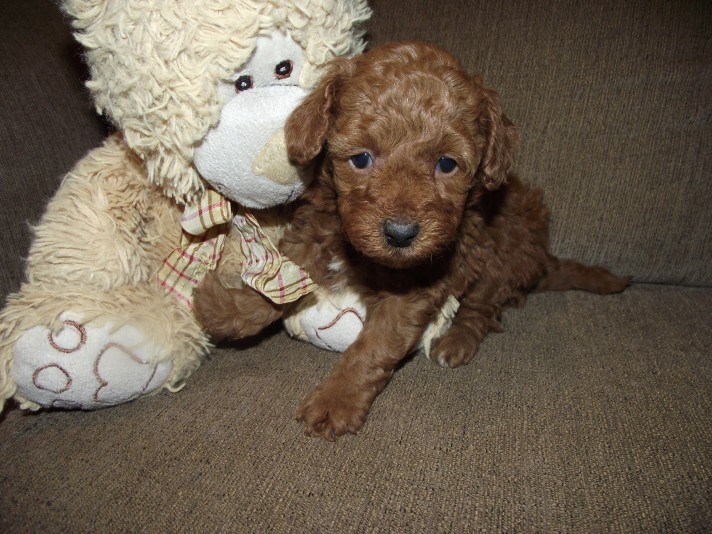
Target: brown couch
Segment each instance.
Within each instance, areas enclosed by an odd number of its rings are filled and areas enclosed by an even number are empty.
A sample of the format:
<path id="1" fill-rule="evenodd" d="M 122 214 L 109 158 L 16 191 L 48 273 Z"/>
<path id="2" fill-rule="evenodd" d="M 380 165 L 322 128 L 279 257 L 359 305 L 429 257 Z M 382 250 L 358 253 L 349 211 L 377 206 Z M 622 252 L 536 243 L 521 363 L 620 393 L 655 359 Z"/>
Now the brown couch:
<path id="1" fill-rule="evenodd" d="M 276 328 L 253 342 L 220 347 L 179 394 L 167 393 L 103 411 L 26 414 L 11 408 L 0 416 L 0 532 L 328 531 L 332 532 L 531 531 L 708 531 L 712 526 L 712 8 L 710 1 L 481 1 L 375 0 L 371 43 L 407 38 L 426 39 L 448 47 L 501 94 L 508 114 L 519 127 L 522 140 L 516 167 L 519 174 L 544 187 L 553 215 L 552 245 L 555 252 L 633 275 L 636 283 L 622 295 L 603 297 L 578 292 L 533 295 L 525 308 L 506 312 L 504 333 L 489 337 L 471 365 L 454 371 L 440 369 L 418 354 L 406 363 L 375 404 L 364 430 L 332 444 L 306 437 L 292 417 L 301 398 L 326 374 L 337 356 L 293 340 Z M 30 236 L 28 222 L 36 221 L 65 171 L 106 134 L 80 83 L 84 75 L 66 23 L 50 0 L 6 0 L 0 3 L 0 224 L 4 261 L 0 273 L 2 297 L 19 287 Z"/>

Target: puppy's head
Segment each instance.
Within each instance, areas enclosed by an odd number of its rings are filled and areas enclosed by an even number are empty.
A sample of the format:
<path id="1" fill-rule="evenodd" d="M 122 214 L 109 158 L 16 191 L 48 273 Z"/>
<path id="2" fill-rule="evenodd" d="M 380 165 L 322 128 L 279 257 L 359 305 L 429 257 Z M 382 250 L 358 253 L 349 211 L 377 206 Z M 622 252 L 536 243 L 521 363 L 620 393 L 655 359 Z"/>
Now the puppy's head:
<path id="1" fill-rule="evenodd" d="M 335 59 L 319 85 L 292 114 L 285 127 L 289 157 L 299 165 L 306 166 L 325 149 L 342 224 L 348 239 L 359 252 L 388 267 L 401 268 L 413 266 L 449 249 L 456 237 L 471 190 L 481 187 L 496 189 L 504 182 L 512 162 L 516 138 L 514 128 L 503 115 L 498 94 L 483 87 L 479 77 L 470 77 L 450 54 L 431 45 L 420 43 L 401 43 L 380 47 L 353 59 Z"/>

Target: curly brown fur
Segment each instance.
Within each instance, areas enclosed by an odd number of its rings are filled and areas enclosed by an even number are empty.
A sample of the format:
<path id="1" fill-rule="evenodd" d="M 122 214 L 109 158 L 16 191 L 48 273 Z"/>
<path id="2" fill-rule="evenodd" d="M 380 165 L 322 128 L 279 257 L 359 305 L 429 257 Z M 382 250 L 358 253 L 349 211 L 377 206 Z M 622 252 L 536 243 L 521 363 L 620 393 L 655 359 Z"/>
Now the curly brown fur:
<path id="1" fill-rule="evenodd" d="M 432 347 L 431 356 L 444 366 L 453 367 L 470 362 L 487 333 L 498 328 L 503 306 L 522 302 L 531 290 L 583 289 L 600 293 L 621 292 L 630 280 L 568 260 L 559 260 L 548 253 L 548 214 L 541 191 L 530 188 L 509 172 L 517 139 L 513 125 L 503 115 L 499 95 L 484 87 L 480 78 L 469 76 L 449 53 L 428 44 L 410 42 L 383 46 L 351 60 L 336 59 L 318 87 L 294 112 L 285 127 L 289 157 L 299 165 L 317 165 L 317 178 L 298 205 L 292 224 L 279 245 L 285 254 L 306 269 L 317 283 L 334 291 L 346 285 L 360 294 L 368 311 L 364 326 L 356 341 L 346 350 L 327 379 L 302 402 L 296 417 L 305 423 L 308 434 L 331 438 L 360 429 L 374 400 L 389 381 L 398 363 L 414 348 L 428 323 L 434 318 L 450 294 L 460 299 L 460 307 L 451 327 Z M 225 320 L 244 309 L 235 294 L 225 311 Z"/>
<path id="2" fill-rule="evenodd" d="M 268 325 L 280 319 L 282 315 L 282 309 L 260 294 L 249 287 L 225 288 L 220 281 L 219 276 L 216 272 L 210 272 L 194 292 L 194 311 L 198 320 L 209 333 L 214 341 L 230 338 L 242 338 L 258 334 Z"/>
<path id="3" fill-rule="evenodd" d="M 297 416 L 306 426 L 308 433 L 330 439 L 360 429 L 376 396 L 388 383 L 397 365 L 412 349 L 449 294 L 460 298 L 460 308 L 451 328 L 434 344 L 432 356 L 444 366 L 454 367 L 470 361 L 487 332 L 498 328 L 502 307 L 523 301 L 527 293 L 535 289 L 582 289 L 603 293 L 620 292 L 630 280 L 567 260 L 562 262 L 548 253 L 548 214 L 541 191 L 528 187 L 509 172 L 517 139 L 516 130 L 503 114 L 498 94 L 483 87 L 480 77 L 470 77 L 449 53 L 424 43 L 401 43 L 384 46 L 351 60 L 337 59 L 317 89 L 295 110 L 286 127 L 289 156 L 303 166 L 320 157 L 318 178 L 296 213 L 293 226 L 281 242 L 282 251 L 307 269 L 319 284 L 337 289 L 345 284 L 357 290 L 368 307 L 364 329 L 335 366 L 328 378 L 303 401 Z M 329 265 L 342 265 L 340 270 L 329 269 Z"/>

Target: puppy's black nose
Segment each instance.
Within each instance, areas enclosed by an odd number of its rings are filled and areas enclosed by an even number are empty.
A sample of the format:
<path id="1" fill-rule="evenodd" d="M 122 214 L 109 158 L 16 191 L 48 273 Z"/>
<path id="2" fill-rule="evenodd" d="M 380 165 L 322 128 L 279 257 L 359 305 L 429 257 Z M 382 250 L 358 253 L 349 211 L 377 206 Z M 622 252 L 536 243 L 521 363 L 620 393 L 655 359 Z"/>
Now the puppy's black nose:
<path id="1" fill-rule="evenodd" d="M 401 221 L 394 221 L 389 219 L 384 221 L 383 226 L 384 235 L 388 244 L 394 247 L 402 248 L 410 246 L 418 235 L 420 230 L 419 225 L 412 223 L 405 223 Z"/>

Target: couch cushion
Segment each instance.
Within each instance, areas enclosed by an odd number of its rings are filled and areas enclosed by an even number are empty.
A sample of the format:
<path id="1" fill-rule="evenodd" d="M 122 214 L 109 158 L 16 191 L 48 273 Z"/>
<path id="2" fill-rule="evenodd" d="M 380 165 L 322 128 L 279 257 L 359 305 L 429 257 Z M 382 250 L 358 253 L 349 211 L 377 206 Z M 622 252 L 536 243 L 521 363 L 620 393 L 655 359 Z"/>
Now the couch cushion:
<path id="1" fill-rule="evenodd" d="M 71 531 L 390 532 L 558 531 L 575 532 L 702 531 L 712 523 L 709 493 L 712 483 L 710 432 L 712 427 L 711 290 L 638 287 L 608 298 L 577 292 L 533 295 L 527 307 L 506 312 L 504 333 L 488 337 L 470 366 L 445 371 L 418 354 L 403 366 L 375 404 L 359 436 L 347 436 L 332 444 L 306 436 L 293 417 L 299 402 L 328 372 L 337 357 L 278 333 L 242 350 L 220 349 L 179 394 L 167 393 L 103 411 L 26 415 L 11 410 L 0 424 L 0 531 Z"/>
<path id="2" fill-rule="evenodd" d="M 374 44 L 401 39 L 423 39 L 452 50 L 472 72 L 482 72 L 486 83 L 500 92 L 507 113 L 520 130 L 521 142 L 516 168 L 523 177 L 544 187 L 553 214 L 552 247 L 557 254 L 608 266 L 620 273 L 633 274 L 638 281 L 707 285 L 712 284 L 712 100 L 709 93 L 712 86 L 712 3 L 705 1 L 676 2 L 638 0 L 629 2 L 560 0 L 553 2 L 462 0 L 435 2 L 428 0 L 375 0 L 370 41 Z"/>

